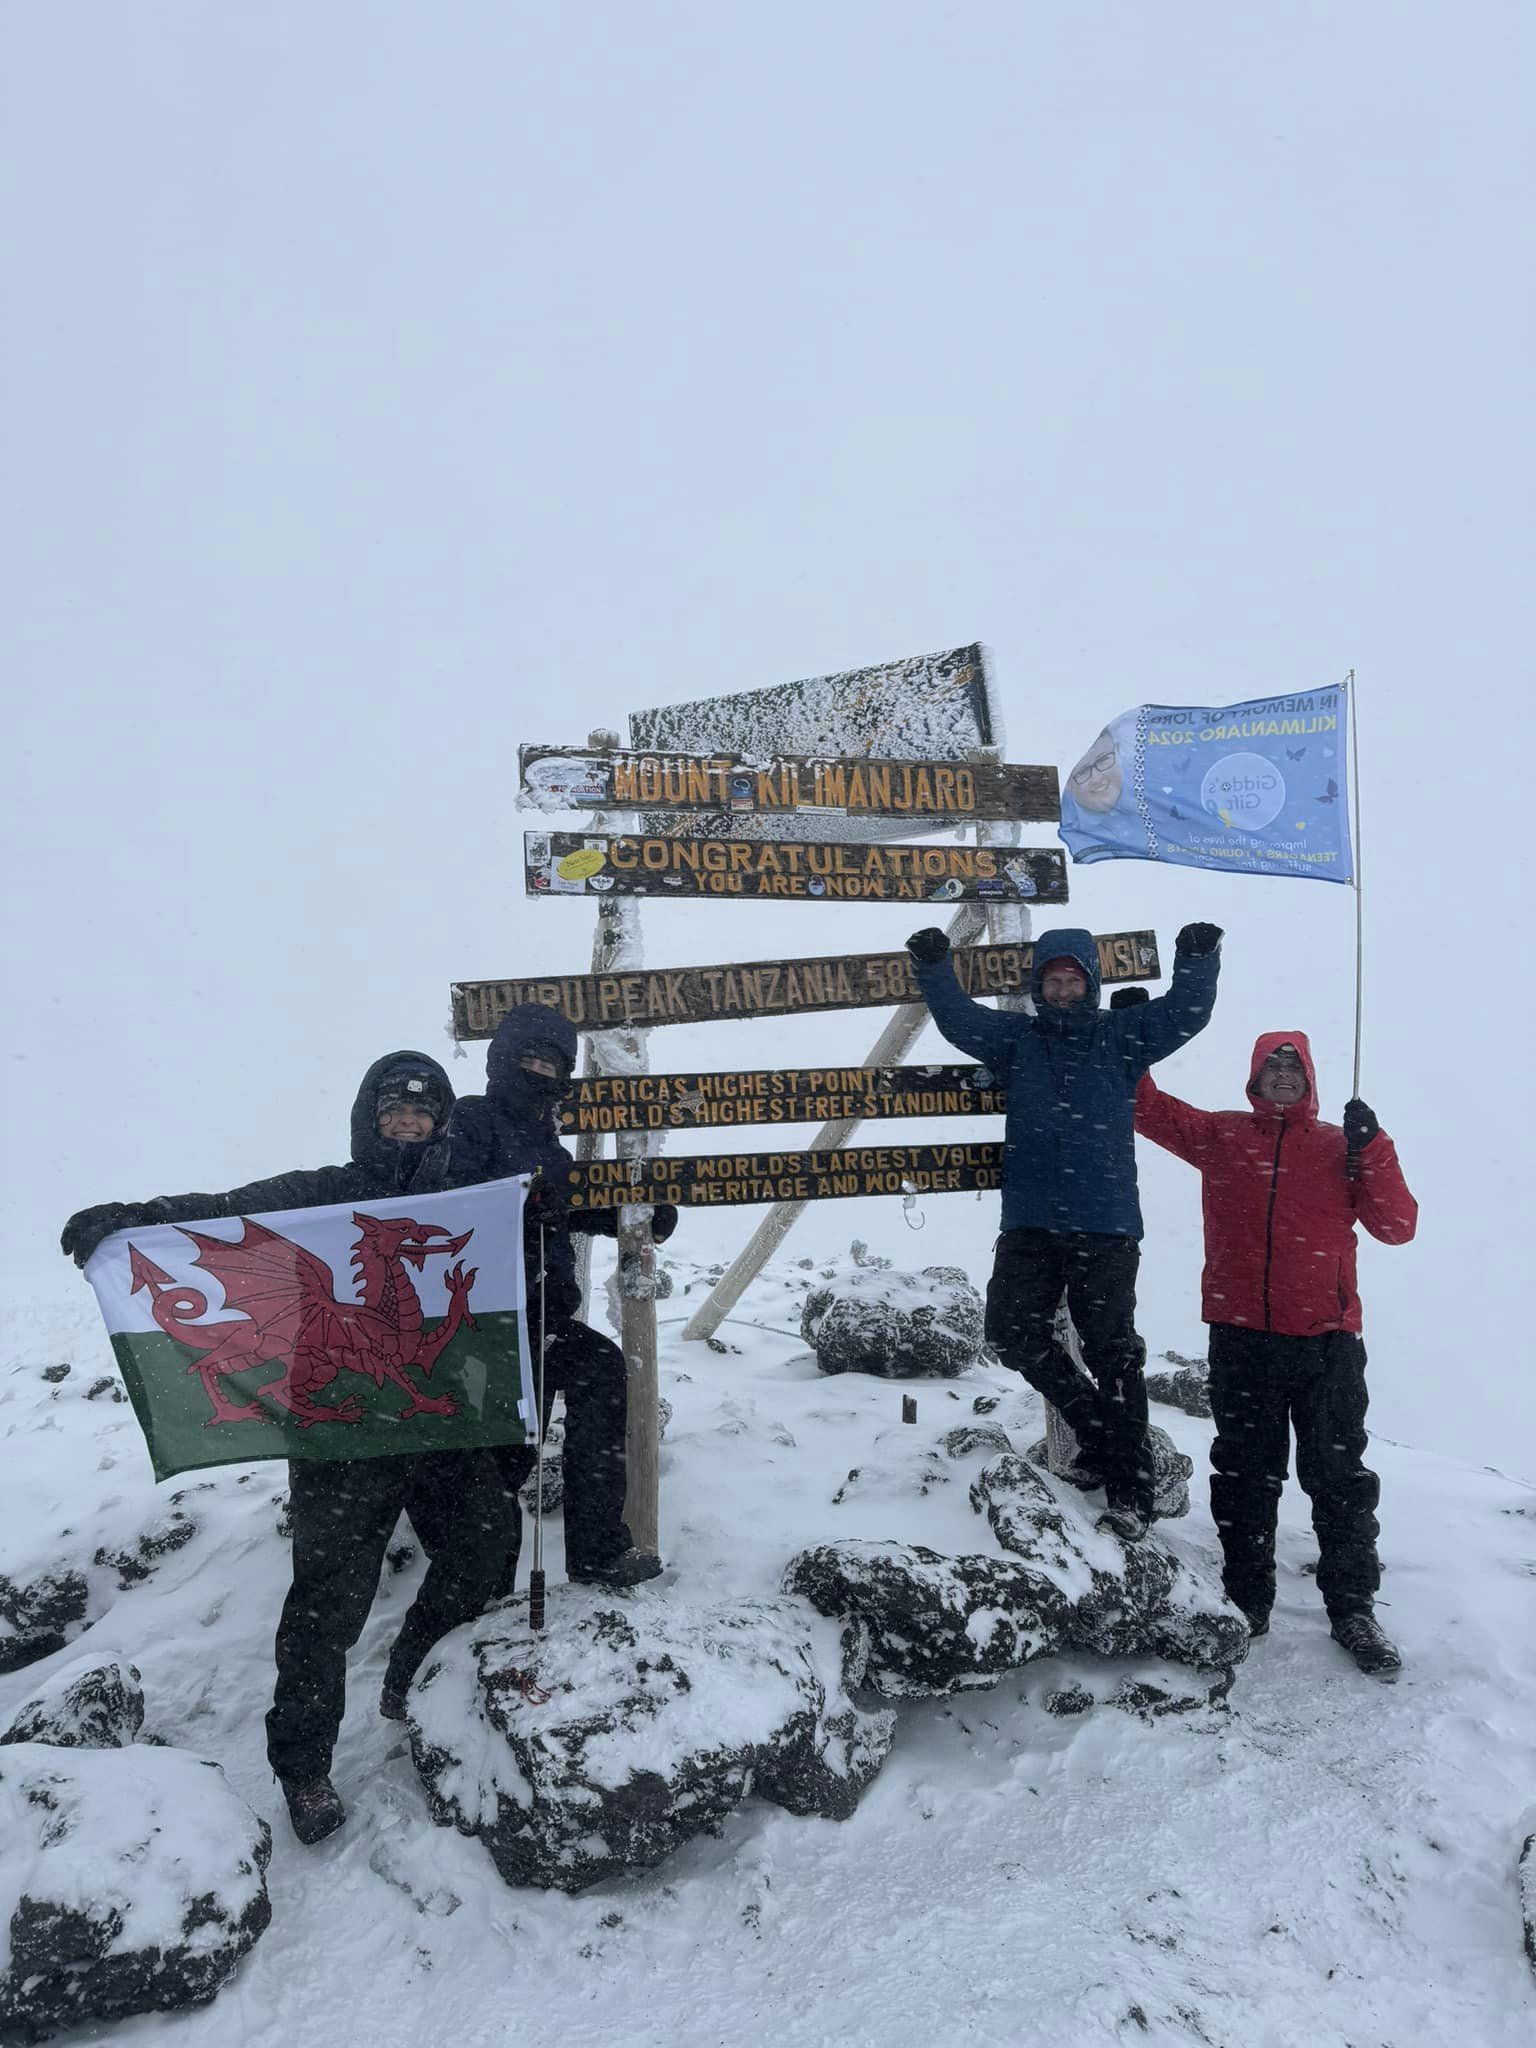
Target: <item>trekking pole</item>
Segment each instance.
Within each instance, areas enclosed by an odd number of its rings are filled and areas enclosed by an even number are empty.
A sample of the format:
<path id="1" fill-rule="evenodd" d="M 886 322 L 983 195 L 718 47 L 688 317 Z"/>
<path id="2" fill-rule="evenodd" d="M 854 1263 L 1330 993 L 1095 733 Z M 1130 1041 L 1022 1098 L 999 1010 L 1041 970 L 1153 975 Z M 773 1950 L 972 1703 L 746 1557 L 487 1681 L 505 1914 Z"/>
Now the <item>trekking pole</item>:
<path id="1" fill-rule="evenodd" d="M 529 1624 L 532 1631 L 541 1632 L 545 1625 L 545 1573 L 543 1567 L 543 1479 L 544 1457 L 546 1294 L 545 1230 L 542 1221 L 539 1226 L 539 1257 L 538 1266 L 540 1295 L 538 1340 L 536 1476 L 535 1522 L 533 1555 L 529 1578 Z"/>

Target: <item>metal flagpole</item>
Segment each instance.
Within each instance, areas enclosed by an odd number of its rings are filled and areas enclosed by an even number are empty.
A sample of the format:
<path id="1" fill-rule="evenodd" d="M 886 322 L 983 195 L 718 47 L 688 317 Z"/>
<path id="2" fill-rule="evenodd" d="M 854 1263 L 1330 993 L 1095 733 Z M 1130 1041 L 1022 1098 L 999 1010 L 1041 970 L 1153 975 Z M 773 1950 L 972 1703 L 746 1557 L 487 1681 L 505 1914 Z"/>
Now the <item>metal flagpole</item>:
<path id="1" fill-rule="evenodd" d="M 539 1223 L 539 1283 L 540 1287 L 539 1344 L 536 1397 L 537 1403 L 536 1486 L 534 1542 L 529 1581 L 529 1624 L 532 1631 L 542 1631 L 545 1625 L 545 1575 L 543 1567 L 543 1521 L 544 1501 L 543 1488 L 545 1420 L 546 1272 L 544 1225 Z"/>
<path id="2" fill-rule="evenodd" d="M 1352 792 L 1351 836 L 1354 859 L 1353 883 L 1356 901 L 1355 1016 L 1352 1098 L 1359 1098 L 1361 1079 L 1363 983 L 1363 900 L 1361 888 L 1362 866 L 1360 832 L 1360 784 L 1355 682 L 1355 672 L 1352 667 L 1347 677 L 1349 728 L 1348 734 Z"/>

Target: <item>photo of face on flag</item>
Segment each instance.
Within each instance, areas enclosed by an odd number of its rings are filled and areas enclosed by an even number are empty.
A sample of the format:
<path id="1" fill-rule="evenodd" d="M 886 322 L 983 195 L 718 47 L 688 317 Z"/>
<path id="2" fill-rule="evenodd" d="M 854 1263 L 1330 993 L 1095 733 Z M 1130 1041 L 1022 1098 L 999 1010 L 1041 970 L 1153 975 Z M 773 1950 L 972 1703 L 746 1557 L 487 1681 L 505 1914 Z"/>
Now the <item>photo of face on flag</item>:
<path id="1" fill-rule="evenodd" d="M 1077 864 L 1127 858 L 1349 883 L 1354 879 L 1346 769 L 1348 689 L 1334 687 L 1224 707 L 1141 706 L 1112 719 L 1063 778 L 1060 835 Z"/>
<path id="2" fill-rule="evenodd" d="M 158 1478 L 201 1467 L 277 1457 L 323 1461 L 534 1442 L 537 1428 L 526 1317 L 523 1227 L 526 1175 L 449 1192 L 185 1223 L 131 1226 L 105 1239 L 85 1266 Z"/>

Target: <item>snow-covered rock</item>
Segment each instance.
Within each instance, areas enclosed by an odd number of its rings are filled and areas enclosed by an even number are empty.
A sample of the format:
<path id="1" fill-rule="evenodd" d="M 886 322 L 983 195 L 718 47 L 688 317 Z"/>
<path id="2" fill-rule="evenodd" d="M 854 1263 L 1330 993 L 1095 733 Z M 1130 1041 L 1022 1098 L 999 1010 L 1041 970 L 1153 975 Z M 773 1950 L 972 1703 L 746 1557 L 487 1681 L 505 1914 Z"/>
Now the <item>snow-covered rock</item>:
<path id="1" fill-rule="evenodd" d="M 1147 1431 L 1154 1472 L 1154 1511 L 1159 1519 L 1170 1520 L 1185 1517 L 1190 1509 L 1189 1482 L 1194 1470 L 1192 1458 L 1178 1449 L 1169 1434 L 1153 1423 Z M 1047 1441 L 1042 1437 L 1031 1446 L 1028 1454 L 1033 1463 L 1042 1467 L 1047 1465 Z M 1071 1477 L 1069 1482 L 1083 1491 L 1096 1491 L 1099 1481 L 1088 1484 Z"/>
<path id="2" fill-rule="evenodd" d="M 202 2004 L 213 1998 L 268 1925 L 271 1912 L 264 1875 L 271 1848 L 270 1829 L 231 1790 L 219 1769 L 177 1749 L 67 1750 L 20 1742 L 0 1751 L 0 2029 L 34 2042 L 62 2029 Z"/>
<path id="3" fill-rule="evenodd" d="M 1161 1355 L 1174 1369 L 1164 1372 L 1150 1372 L 1145 1375 L 1145 1386 L 1149 1399 L 1173 1406 L 1194 1417 L 1209 1418 L 1212 1412 L 1209 1390 L 1209 1370 L 1207 1360 L 1189 1357 L 1168 1350 Z"/>
<path id="4" fill-rule="evenodd" d="M 992 1685 L 1003 1673 L 1043 1657 L 1074 1651 L 1106 1658 L 1148 1658 L 1213 1674 L 1211 1682 L 1186 1695 L 1185 1704 L 1198 1703 L 1224 1687 L 1249 1646 L 1246 1624 L 1215 1583 L 1204 1580 L 1153 1538 L 1129 1547 L 1096 1530 L 1074 1495 L 1011 1450 L 988 1461 L 971 1486 L 971 1500 L 1004 1553 L 944 1556 L 922 1545 L 858 1540 L 812 1547 L 792 1561 L 783 1585 L 849 1626 L 850 1679 L 891 1697 L 933 1695 Z M 1118 1703 L 1137 1704 L 1128 1693 Z"/>
<path id="5" fill-rule="evenodd" d="M 1519 1861 L 1519 1885 L 1525 1952 L 1534 1969 L 1536 1969 L 1536 1832 L 1526 1836 Z"/>
<path id="6" fill-rule="evenodd" d="M 893 1715 L 856 1709 L 844 1689 L 836 1635 L 798 1602 L 746 1600 L 727 1606 L 691 1607 L 653 1589 L 617 1607 L 601 1592 L 570 1586 L 552 1596 L 547 1631 L 534 1637 L 519 1605 L 455 1632 L 439 1644 L 410 1692 L 411 1748 L 435 1819 L 481 1838 L 506 1882 L 575 1892 L 629 1868 L 652 1866 L 754 1794 L 799 1815 L 846 1819 L 891 1748 Z"/>
<path id="7" fill-rule="evenodd" d="M 983 1345 L 984 1305 L 978 1292 L 960 1268 L 933 1266 L 914 1274 L 861 1267 L 809 1292 L 802 1311 L 801 1335 L 814 1349 L 820 1371 L 830 1374 L 859 1371 L 887 1377 L 957 1376 L 976 1362 Z"/>
<path id="8" fill-rule="evenodd" d="M 39 1743 L 58 1747 L 103 1749 L 125 1747 L 135 1742 L 144 1721 L 144 1697 L 138 1668 L 113 1653 L 81 1656 L 52 1672 L 15 1713 L 0 1737 L 0 1744 Z"/>
<path id="9" fill-rule="evenodd" d="M 9 1576 L 0 1572 L 0 1673 L 19 1669 L 59 1650 L 85 1625 L 91 1592 L 82 1572 L 65 1567 L 44 1569 L 31 1576 Z"/>

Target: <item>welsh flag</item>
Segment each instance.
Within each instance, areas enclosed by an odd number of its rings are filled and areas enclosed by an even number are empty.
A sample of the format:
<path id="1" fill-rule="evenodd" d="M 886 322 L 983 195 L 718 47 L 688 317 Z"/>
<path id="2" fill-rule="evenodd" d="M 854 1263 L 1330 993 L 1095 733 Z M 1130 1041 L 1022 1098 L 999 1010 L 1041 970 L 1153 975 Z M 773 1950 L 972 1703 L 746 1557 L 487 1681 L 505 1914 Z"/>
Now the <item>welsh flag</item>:
<path id="1" fill-rule="evenodd" d="M 529 1179 L 519 1176 L 444 1193 L 197 1222 L 128 1228 L 105 1240 L 85 1267 L 159 1479 L 191 1469 L 271 1458 L 332 1460 L 533 1442 L 538 1426 L 527 1331 L 522 1219 Z"/>

